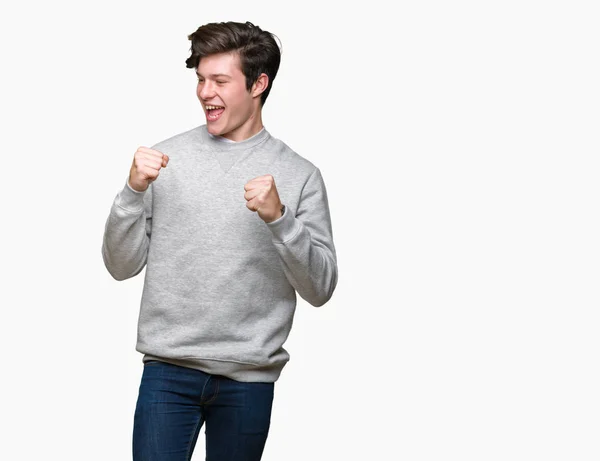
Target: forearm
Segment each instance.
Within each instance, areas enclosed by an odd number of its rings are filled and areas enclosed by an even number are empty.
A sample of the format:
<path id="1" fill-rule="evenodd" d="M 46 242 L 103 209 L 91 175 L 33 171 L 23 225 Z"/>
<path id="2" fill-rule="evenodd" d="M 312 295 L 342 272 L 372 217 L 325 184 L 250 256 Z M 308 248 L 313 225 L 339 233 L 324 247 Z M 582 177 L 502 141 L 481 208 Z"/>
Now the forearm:
<path id="1" fill-rule="evenodd" d="M 125 280 L 138 274 L 146 264 L 149 245 L 149 230 L 150 220 L 144 206 L 144 196 L 150 191 L 142 192 L 135 191 L 126 185 L 119 193 L 113 203 L 105 227 L 102 248 L 103 259 L 108 272 L 117 280 Z"/>
<path id="2" fill-rule="evenodd" d="M 323 216 L 323 221 L 326 232 L 310 232 L 310 225 L 305 223 L 293 216 L 292 211 L 286 206 L 286 211 L 280 219 L 268 224 L 273 234 L 273 243 L 281 259 L 283 269 L 287 279 L 301 297 L 315 307 L 323 306 L 331 297 L 337 284 L 338 270 L 335 249 L 331 235 L 331 227 L 327 216 Z"/>

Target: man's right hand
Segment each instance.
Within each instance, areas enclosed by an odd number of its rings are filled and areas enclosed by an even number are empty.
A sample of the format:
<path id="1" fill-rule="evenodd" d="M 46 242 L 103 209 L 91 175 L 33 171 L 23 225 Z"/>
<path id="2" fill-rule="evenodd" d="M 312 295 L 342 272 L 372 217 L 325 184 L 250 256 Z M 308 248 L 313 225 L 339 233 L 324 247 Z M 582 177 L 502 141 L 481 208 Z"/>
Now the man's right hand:
<path id="1" fill-rule="evenodd" d="M 129 176 L 129 185 L 135 190 L 141 192 L 145 191 L 154 180 L 158 177 L 160 169 L 166 167 L 169 161 L 169 157 L 157 150 L 145 147 L 139 147 L 135 153 Z"/>

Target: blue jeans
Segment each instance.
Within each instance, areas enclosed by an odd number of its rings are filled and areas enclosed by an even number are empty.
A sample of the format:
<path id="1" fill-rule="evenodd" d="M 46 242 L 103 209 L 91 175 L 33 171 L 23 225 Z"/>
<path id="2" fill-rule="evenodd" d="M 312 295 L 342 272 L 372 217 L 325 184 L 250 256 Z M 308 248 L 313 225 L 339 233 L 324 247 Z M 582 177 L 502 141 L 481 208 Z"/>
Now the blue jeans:
<path id="1" fill-rule="evenodd" d="M 206 421 L 206 461 L 260 461 L 268 434 L 274 393 L 274 383 L 252 382 L 239 382 L 223 376 L 210 374 L 193 369 L 153 360 L 145 363 L 134 418 L 133 441 L 133 461 L 190 461 L 201 428 Z"/>

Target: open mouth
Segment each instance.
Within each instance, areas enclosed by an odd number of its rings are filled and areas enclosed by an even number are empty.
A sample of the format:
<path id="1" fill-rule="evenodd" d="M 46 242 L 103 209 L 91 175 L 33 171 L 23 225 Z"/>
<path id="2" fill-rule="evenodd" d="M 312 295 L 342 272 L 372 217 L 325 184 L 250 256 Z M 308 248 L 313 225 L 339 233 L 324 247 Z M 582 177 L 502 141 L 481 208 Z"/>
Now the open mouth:
<path id="1" fill-rule="evenodd" d="M 207 120 L 210 121 L 214 121 L 218 120 L 225 109 L 223 106 L 207 105 L 206 108 Z"/>

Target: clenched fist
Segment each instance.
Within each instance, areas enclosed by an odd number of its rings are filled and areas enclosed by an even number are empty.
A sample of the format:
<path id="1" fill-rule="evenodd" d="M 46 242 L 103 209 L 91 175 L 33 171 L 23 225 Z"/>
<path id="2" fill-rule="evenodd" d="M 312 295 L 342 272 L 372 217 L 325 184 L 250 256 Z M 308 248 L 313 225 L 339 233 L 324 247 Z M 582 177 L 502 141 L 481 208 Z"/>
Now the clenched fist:
<path id="1" fill-rule="evenodd" d="M 244 187 L 246 191 L 244 196 L 247 201 L 246 206 L 252 211 L 258 212 L 259 217 L 266 223 L 274 221 L 282 216 L 281 211 L 282 204 L 280 200 L 273 176 L 269 174 L 257 177 L 249 181 Z"/>
<path id="2" fill-rule="evenodd" d="M 135 153 L 129 176 L 129 185 L 134 189 L 140 192 L 145 191 L 154 180 L 158 177 L 160 169 L 167 166 L 170 157 L 157 150 L 145 147 L 139 147 Z"/>

